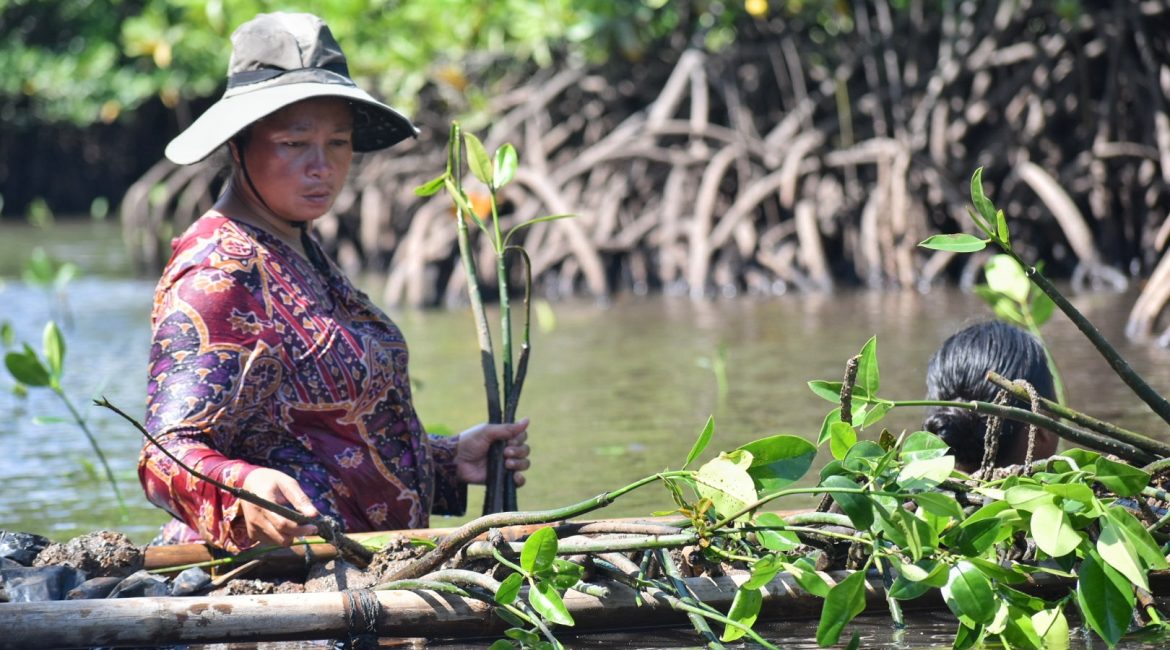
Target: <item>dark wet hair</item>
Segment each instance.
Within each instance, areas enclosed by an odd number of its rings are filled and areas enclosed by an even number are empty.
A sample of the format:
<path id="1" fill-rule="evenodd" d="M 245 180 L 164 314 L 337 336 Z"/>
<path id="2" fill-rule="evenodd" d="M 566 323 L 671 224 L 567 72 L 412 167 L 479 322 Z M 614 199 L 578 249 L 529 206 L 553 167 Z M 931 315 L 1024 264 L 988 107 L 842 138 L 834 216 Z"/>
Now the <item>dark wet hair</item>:
<path id="1" fill-rule="evenodd" d="M 985 379 L 987 371 L 992 370 L 1011 380 L 1022 379 L 1032 384 L 1040 396 L 1054 400 L 1053 380 L 1047 365 L 1044 347 L 1037 338 L 1024 330 L 1000 321 L 992 321 L 969 326 L 948 338 L 930 360 L 927 372 L 927 399 L 954 401 L 994 401 L 1000 388 Z M 948 407 L 928 407 L 923 428 L 941 437 L 950 446 L 960 465 L 977 468 L 983 459 L 987 418 L 971 410 Z M 1003 465 L 1006 454 L 1010 452 L 1018 435 L 1026 435 L 1026 425 L 1005 419 L 1001 431 L 996 465 Z M 1030 408 L 1027 404 L 1012 400 L 1012 405 Z"/>

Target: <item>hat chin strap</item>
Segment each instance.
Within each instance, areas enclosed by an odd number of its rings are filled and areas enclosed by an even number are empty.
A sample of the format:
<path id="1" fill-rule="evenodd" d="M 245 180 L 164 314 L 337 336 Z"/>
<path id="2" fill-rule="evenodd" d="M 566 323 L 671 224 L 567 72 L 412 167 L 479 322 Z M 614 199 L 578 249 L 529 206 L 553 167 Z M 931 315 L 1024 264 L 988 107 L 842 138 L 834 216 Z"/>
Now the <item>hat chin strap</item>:
<path id="1" fill-rule="evenodd" d="M 307 227 L 309 223 L 302 221 L 296 221 L 284 220 L 300 230 L 300 240 L 306 256 L 315 269 L 327 278 L 330 274 L 330 267 L 323 253 L 309 234 Z M 245 180 L 251 192 L 266 210 L 277 218 L 281 218 L 277 212 L 269 205 L 253 182 L 247 167 L 241 143 L 235 143 L 239 156 L 239 164 Z"/>

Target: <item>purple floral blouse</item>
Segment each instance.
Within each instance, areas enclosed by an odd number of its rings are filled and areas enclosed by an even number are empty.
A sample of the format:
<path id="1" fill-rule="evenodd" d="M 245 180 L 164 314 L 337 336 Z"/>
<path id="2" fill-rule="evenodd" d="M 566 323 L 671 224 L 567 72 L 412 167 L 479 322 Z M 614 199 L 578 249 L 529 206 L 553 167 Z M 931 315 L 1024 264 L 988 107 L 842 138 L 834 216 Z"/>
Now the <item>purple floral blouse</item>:
<path id="1" fill-rule="evenodd" d="M 319 511 L 340 520 L 349 532 L 427 527 L 430 513 L 462 514 L 466 503 L 466 485 L 456 480 L 454 464 L 455 438 L 426 435 L 412 406 L 407 347 L 400 330 L 332 265 L 327 279 L 288 245 L 266 232 L 212 213 L 196 221 L 173 245 L 175 251 L 158 285 L 153 306 L 146 429 L 183 462 L 225 484 L 240 487 L 253 468 L 274 468 L 295 477 Z M 147 441 L 139 458 L 139 475 L 148 499 L 177 518 L 163 527 L 162 542 L 204 541 L 233 552 L 255 545 L 246 535 L 238 499 L 206 482 L 195 479 Z"/>

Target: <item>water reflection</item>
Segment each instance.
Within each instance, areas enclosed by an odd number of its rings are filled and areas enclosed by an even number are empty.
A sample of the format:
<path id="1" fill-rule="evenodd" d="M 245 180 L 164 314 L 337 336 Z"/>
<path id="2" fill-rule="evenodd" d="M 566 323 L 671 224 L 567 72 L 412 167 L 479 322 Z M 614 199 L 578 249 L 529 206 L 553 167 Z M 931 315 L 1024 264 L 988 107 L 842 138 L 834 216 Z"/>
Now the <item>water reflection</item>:
<path id="1" fill-rule="evenodd" d="M 532 366 L 519 412 L 532 418 L 533 468 L 519 501 L 525 509 L 560 507 L 680 464 L 709 415 L 716 417 L 716 436 L 705 457 L 760 437 L 782 433 L 814 437 L 830 404 L 812 396 L 805 384 L 810 379 L 840 379 L 845 362 L 872 335 L 878 336 L 883 394 L 895 399 L 921 398 L 926 361 L 937 345 L 957 329 L 988 314 L 978 299 L 950 289 L 926 294 L 841 291 L 829 296 L 787 295 L 769 299 L 744 298 L 697 304 L 683 297 L 617 298 L 604 308 L 589 300 L 555 304 L 556 327 L 548 332 L 533 328 Z M 66 415 L 48 391 L 33 391 L 26 400 L 12 396 L 7 375 L 0 380 L 0 477 L 0 528 L 27 530 L 60 539 L 99 528 L 117 528 L 144 542 L 166 516 L 143 500 L 134 471 L 140 437 L 112 414 L 92 406 L 85 410 L 131 503 L 131 518 L 121 522 L 111 492 L 87 463 L 91 454 L 83 436 L 68 424 L 34 425 L 31 417 Z M 153 281 L 89 275 L 71 286 L 69 300 L 75 321 L 65 331 L 69 346 L 65 386 L 79 405 L 101 394 L 131 413 L 141 413 L 144 401 L 149 312 Z M 483 419 L 486 410 L 472 320 L 466 311 L 393 311 L 410 344 L 418 410 L 429 429 L 458 431 Z M 1167 428 L 1122 385 L 1067 321 L 1059 316 L 1044 330 L 1066 379 L 1071 404 L 1127 427 L 1168 440 Z M 1125 342 L 1121 330 L 1133 295 L 1097 294 L 1075 300 L 1158 390 L 1170 388 L 1168 351 Z M 0 293 L 0 320 L 12 321 L 19 339 L 39 345 L 41 328 L 50 311 L 50 296 L 9 277 Z M 670 508 L 671 500 L 661 487 L 650 485 L 623 498 L 597 516 L 636 516 Z M 723 346 L 726 351 L 727 394 L 721 399 L 710 362 Z M 918 427 L 920 411 L 893 412 L 884 424 L 894 430 Z M 78 254 L 81 259 L 106 260 L 106 253 Z M 803 507 L 811 501 L 797 499 L 779 507 Z M 435 525 L 449 525 L 462 520 L 443 518 Z"/>

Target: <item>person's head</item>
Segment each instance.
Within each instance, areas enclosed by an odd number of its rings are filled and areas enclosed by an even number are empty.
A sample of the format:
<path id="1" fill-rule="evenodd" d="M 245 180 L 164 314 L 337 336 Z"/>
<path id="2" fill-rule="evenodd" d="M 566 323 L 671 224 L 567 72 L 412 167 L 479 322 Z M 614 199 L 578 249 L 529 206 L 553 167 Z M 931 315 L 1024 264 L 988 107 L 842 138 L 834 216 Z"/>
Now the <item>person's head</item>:
<path id="1" fill-rule="evenodd" d="M 350 77 L 345 57 L 327 25 L 319 17 L 303 13 L 260 14 L 234 31 L 227 86 L 224 96 L 167 145 L 166 157 L 179 164 L 197 163 L 225 144 L 229 150 L 234 186 L 286 221 L 308 221 L 325 213 L 331 206 L 346 177 L 353 153 L 384 149 L 418 133 L 416 128 L 401 114 L 357 87 Z"/>
<path id="2" fill-rule="evenodd" d="M 949 337 L 931 358 L 927 372 L 927 400 L 993 402 L 1000 389 L 985 378 L 990 369 L 1010 380 L 1022 379 L 1032 384 L 1041 397 L 1054 399 L 1054 387 L 1043 345 L 1030 333 L 1003 322 L 993 321 L 970 326 Z M 959 468 L 968 471 L 978 469 L 983 457 L 987 418 L 971 410 L 951 407 L 929 407 L 923 427 L 942 438 L 951 448 Z M 1028 443 L 1027 425 L 1006 419 L 1002 425 L 995 465 L 1002 466 L 1024 462 Z M 1037 431 L 1034 452 L 1036 460 L 1055 453 L 1057 442 L 1055 434 L 1042 429 Z M 1014 400 L 1012 405 L 1028 407 Z"/>

